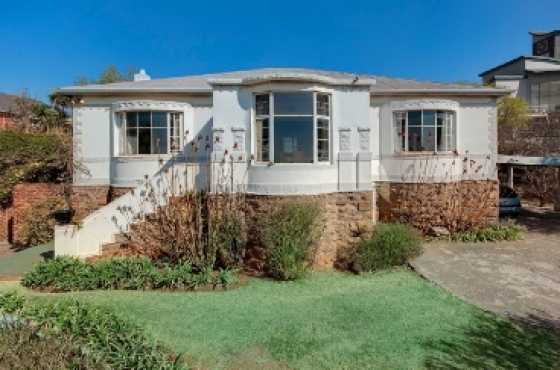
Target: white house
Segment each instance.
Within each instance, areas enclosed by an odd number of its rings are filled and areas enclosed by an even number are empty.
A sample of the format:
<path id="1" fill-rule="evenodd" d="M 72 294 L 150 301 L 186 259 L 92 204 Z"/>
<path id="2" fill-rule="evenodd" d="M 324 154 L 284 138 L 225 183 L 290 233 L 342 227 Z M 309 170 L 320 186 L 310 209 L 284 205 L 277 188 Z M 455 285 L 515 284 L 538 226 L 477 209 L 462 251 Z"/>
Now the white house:
<path id="1" fill-rule="evenodd" d="M 139 191 L 127 193 L 128 189 L 142 186 L 143 181 L 155 181 L 163 175 L 162 167 L 181 167 L 181 184 L 187 187 L 202 187 L 216 181 L 212 165 L 228 163 L 229 170 L 226 183 L 260 200 L 281 196 L 316 197 L 322 200 L 330 216 L 328 231 L 336 241 L 356 225 L 345 225 L 345 220 L 374 223 L 378 218 L 391 219 L 401 208 L 420 214 L 433 214 L 433 225 L 438 224 L 443 206 L 450 204 L 448 184 L 459 185 L 461 195 L 488 189 L 497 197 L 496 174 L 496 99 L 509 91 L 502 89 L 456 84 L 429 83 L 356 74 L 294 68 L 269 68 L 263 69 L 153 80 L 142 70 L 133 81 L 101 85 L 74 86 L 58 89 L 57 94 L 72 97 L 75 103 L 73 111 L 75 156 L 89 171 L 75 175 L 75 191 L 79 194 L 106 196 L 111 190 L 125 194 L 86 217 L 80 227 L 58 227 L 56 233 L 56 253 L 85 256 L 101 253 L 102 245 L 113 240 L 120 206 L 141 203 Z M 411 205 L 420 194 L 431 189 L 440 194 L 429 211 L 423 206 L 415 210 Z M 337 249 L 326 247 L 322 264 L 332 264 Z M 412 184 L 416 186 L 413 195 L 402 190 Z M 469 209 L 477 208 L 476 198 L 469 201 Z M 495 203 L 488 212 L 497 213 Z"/>

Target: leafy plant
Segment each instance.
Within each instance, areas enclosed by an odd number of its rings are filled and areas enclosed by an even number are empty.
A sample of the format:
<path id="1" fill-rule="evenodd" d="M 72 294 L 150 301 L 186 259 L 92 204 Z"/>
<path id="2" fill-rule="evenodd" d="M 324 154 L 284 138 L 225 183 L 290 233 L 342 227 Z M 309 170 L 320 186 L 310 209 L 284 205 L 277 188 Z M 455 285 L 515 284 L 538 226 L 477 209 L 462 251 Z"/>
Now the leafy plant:
<path id="1" fill-rule="evenodd" d="M 35 182 L 69 182 L 72 178 L 72 170 L 87 172 L 82 165 L 73 161 L 72 152 L 72 136 L 64 132 L 47 133 L 29 133 L 8 131 L 0 131 L 0 206 L 5 207 L 10 204 L 13 187 L 22 181 Z"/>
<path id="2" fill-rule="evenodd" d="M 491 225 L 484 228 L 475 229 L 459 233 L 452 235 L 452 240 L 464 242 L 485 242 L 508 241 L 522 240 L 527 229 L 511 221 L 506 222 L 508 223 Z"/>
<path id="3" fill-rule="evenodd" d="M 366 271 L 373 271 L 390 268 L 390 267 L 404 265 L 409 259 L 421 254 L 422 250 L 420 237 L 416 230 L 407 225 L 401 224 L 378 224 L 371 238 L 362 240 L 358 246 L 355 257 L 354 264 L 354 268 L 357 272 Z"/>
<path id="4" fill-rule="evenodd" d="M 5 369 L 40 369 L 44 370 L 57 369 L 98 369 L 106 366 L 106 365 L 89 359 L 80 349 L 78 345 L 74 342 L 74 338 L 65 333 L 58 333 L 57 335 L 45 336 L 35 327 L 29 323 L 15 322 L 0 327 L 0 368 Z"/>
<path id="5" fill-rule="evenodd" d="M 194 272 L 190 263 L 186 262 L 174 264 L 163 263 L 157 264 L 146 257 L 113 258 L 90 263 L 67 257 L 58 257 L 39 264 L 24 276 L 21 282 L 23 286 L 35 289 L 41 289 L 56 292 L 101 289 L 126 289 L 131 290 L 154 289 L 170 289 L 193 290 L 202 286 L 209 285 L 226 287 L 230 284 L 235 282 L 233 271 L 225 270 L 214 273 L 210 267 Z"/>
<path id="6" fill-rule="evenodd" d="M 58 344 L 57 340 L 64 341 L 53 348 L 66 362 L 75 360 L 72 354 L 74 350 L 77 354 L 76 358 L 82 361 L 86 358 L 88 363 L 95 364 L 95 368 L 128 369 L 179 369 L 179 358 L 168 353 L 158 345 L 151 343 L 144 335 L 140 329 L 106 309 L 84 304 L 77 301 L 64 300 L 55 303 L 39 304 L 25 303 L 16 313 L 17 317 L 28 327 L 32 325 L 41 336 L 49 339 L 56 338 L 53 343 Z M 0 301 L 0 312 L 6 312 L 6 307 Z M 36 355 L 52 356 L 44 352 L 40 347 L 41 352 Z M 34 335 L 26 336 L 36 342 Z M 65 368 L 65 366 L 60 367 L 54 366 L 54 368 Z"/>
<path id="7" fill-rule="evenodd" d="M 301 278 L 307 272 L 313 252 L 313 245 L 318 236 L 321 210 L 318 204 L 314 202 L 287 202 L 281 204 L 264 218 L 260 226 L 262 242 L 267 251 L 266 260 L 266 268 L 272 277 L 282 280 L 292 280 Z"/>
<path id="8" fill-rule="evenodd" d="M 46 243 L 53 239 L 54 235 L 55 220 L 52 214 L 55 210 L 61 209 L 65 206 L 64 201 L 60 198 L 52 197 L 28 209 L 24 214 L 21 220 L 21 224 L 20 237 L 24 246 L 27 247 Z"/>

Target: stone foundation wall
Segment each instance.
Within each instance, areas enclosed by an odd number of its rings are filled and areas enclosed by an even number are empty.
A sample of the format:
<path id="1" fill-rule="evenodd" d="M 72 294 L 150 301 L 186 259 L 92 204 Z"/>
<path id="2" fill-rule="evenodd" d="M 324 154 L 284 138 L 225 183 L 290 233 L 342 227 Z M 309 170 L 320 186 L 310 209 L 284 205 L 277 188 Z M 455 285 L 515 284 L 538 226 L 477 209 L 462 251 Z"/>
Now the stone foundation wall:
<path id="1" fill-rule="evenodd" d="M 63 185 L 59 184 L 43 183 L 23 183 L 15 186 L 12 195 L 12 203 L 8 208 L 0 209 L 0 240 L 6 240 L 12 243 L 20 241 L 19 235 L 22 224 L 22 219 L 29 209 L 53 197 L 63 197 Z"/>
<path id="2" fill-rule="evenodd" d="M 317 201 L 323 210 L 324 224 L 324 229 L 321 237 L 317 244 L 313 264 L 314 268 L 321 268 L 344 267 L 347 257 L 352 251 L 360 236 L 365 233 L 371 231 L 375 222 L 375 215 L 374 192 L 351 192 L 314 195 L 281 196 L 247 195 L 247 213 L 250 230 L 249 250 L 247 263 L 251 269 L 262 271 L 263 267 L 264 253 L 258 239 L 257 220 L 270 212 L 276 203 L 289 201 Z"/>
<path id="3" fill-rule="evenodd" d="M 486 225 L 498 221 L 498 206 L 499 188 L 498 181 L 487 181 L 464 181 L 449 183 L 381 183 L 377 185 L 379 221 L 384 222 L 401 222 L 410 224 L 426 233 L 434 226 L 442 226 L 453 232 Z"/>

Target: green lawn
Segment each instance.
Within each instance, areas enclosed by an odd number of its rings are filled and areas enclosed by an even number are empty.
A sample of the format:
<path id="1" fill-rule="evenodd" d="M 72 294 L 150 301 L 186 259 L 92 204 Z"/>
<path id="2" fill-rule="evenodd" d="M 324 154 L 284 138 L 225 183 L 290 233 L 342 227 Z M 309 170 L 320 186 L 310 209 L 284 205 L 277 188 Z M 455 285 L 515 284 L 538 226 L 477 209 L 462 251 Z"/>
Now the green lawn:
<path id="1" fill-rule="evenodd" d="M 13 278 L 21 275 L 31 270 L 33 266 L 43 260 L 44 260 L 44 256 L 50 253 L 52 254 L 54 250 L 54 242 L 50 242 L 48 243 L 28 248 L 9 256 L 0 258 L 0 278 Z"/>
<path id="2" fill-rule="evenodd" d="M 500 319 L 465 303 L 407 271 L 398 271 L 371 275 L 357 276 L 338 273 L 317 273 L 302 282 L 282 283 L 253 278 L 245 287 L 225 292 L 173 293 L 165 292 L 103 291 L 63 294 L 25 293 L 41 299 L 58 299 L 71 296 L 84 301 L 112 307 L 118 312 L 145 327 L 153 337 L 177 352 L 182 352 L 191 366 L 198 368 L 258 369 L 263 368 L 332 369 L 374 368 L 379 369 L 458 368 L 498 368 L 545 369 L 557 366 L 559 340 L 550 334 Z M 13 289 L 15 285 L 0 285 L 0 292 Z"/>

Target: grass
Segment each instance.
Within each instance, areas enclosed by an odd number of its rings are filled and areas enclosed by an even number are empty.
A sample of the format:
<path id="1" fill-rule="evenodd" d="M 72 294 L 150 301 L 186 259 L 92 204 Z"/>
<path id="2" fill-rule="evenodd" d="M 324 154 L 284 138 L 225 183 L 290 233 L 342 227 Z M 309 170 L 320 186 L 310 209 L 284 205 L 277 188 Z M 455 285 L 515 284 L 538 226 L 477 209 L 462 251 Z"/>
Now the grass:
<path id="1" fill-rule="evenodd" d="M 22 275 L 26 272 L 30 271 L 34 265 L 44 260 L 44 255 L 54 252 L 54 245 L 53 241 L 48 243 L 28 248 L 6 257 L 0 258 L 0 279 L 3 278 L 7 279 L 17 277 Z"/>
<path id="2" fill-rule="evenodd" d="M 357 276 L 338 273 L 313 273 L 309 279 L 297 282 L 280 283 L 261 279 L 253 279 L 244 287 L 224 292 L 174 293 L 168 292 L 101 291 L 61 294 L 40 294 L 18 288 L 36 299 L 57 299 L 69 297 L 112 308 L 144 327 L 151 336 L 175 351 L 182 353 L 193 368 L 227 369 L 293 368 L 302 369 L 342 369 L 363 368 L 376 369 L 461 368 L 519 368 L 548 369 L 558 365 L 559 339 L 548 332 L 501 319 L 463 302 L 406 270 Z M 0 292 L 13 289 L 16 284 L 1 284 Z"/>

